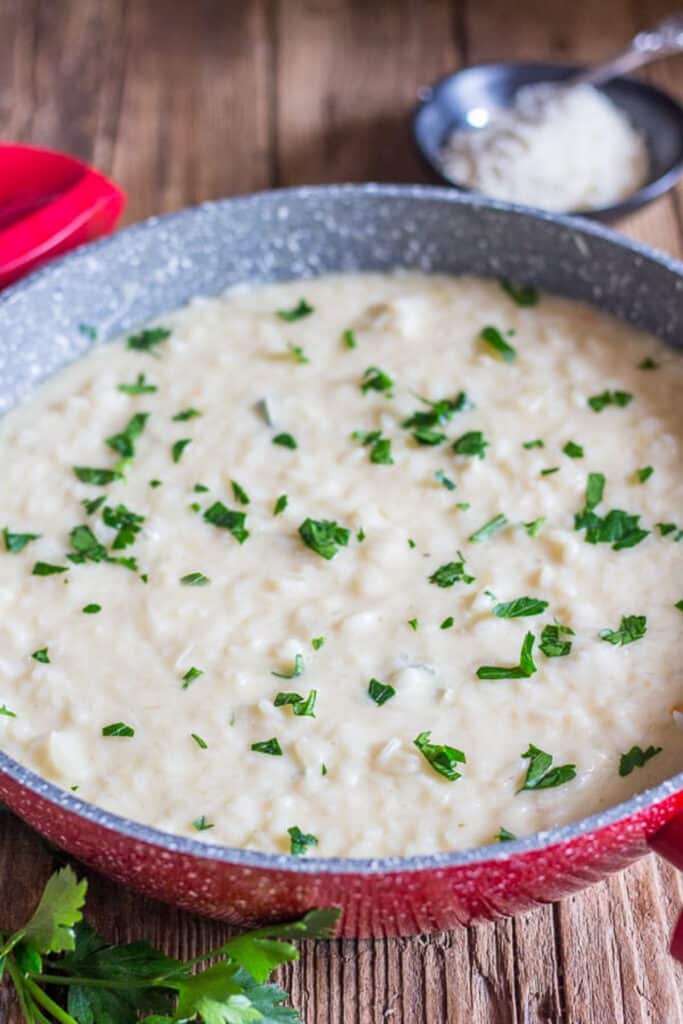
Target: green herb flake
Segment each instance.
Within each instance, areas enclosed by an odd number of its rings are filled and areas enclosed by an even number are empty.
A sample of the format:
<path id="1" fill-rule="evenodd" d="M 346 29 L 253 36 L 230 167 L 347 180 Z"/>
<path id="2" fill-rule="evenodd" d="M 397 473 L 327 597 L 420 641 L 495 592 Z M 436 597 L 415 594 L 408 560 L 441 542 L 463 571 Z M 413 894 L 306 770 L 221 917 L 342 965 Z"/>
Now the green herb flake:
<path id="1" fill-rule="evenodd" d="M 240 545 L 244 543 L 249 536 L 249 531 L 245 528 L 246 513 L 228 509 L 221 501 L 217 501 L 205 511 L 203 516 L 204 520 L 217 528 L 227 529 Z"/>
<path id="2" fill-rule="evenodd" d="M 204 674 L 204 671 L 193 666 L 192 665 L 182 677 L 182 689 L 187 689 L 193 682 Z"/>
<path id="3" fill-rule="evenodd" d="M 273 515 L 277 516 L 283 513 L 287 507 L 288 503 L 288 496 L 285 494 L 281 494 L 277 499 L 274 505 L 273 510 Z"/>
<path id="4" fill-rule="evenodd" d="M 419 621 L 417 618 L 413 618 L 408 620 L 408 624 L 413 631 L 417 632 L 419 628 Z"/>
<path id="5" fill-rule="evenodd" d="M 539 615 L 543 613 L 548 606 L 548 602 L 544 600 L 527 596 L 523 596 L 506 603 L 499 603 L 493 609 L 493 614 L 500 618 L 514 618 Z"/>
<path id="6" fill-rule="evenodd" d="M 471 508 L 471 504 L 466 502 L 458 502 L 454 507 L 460 510 L 467 510 Z"/>
<path id="7" fill-rule="evenodd" d="M 533 439 L 522 444 L 523 448 L 528 450 L 535 449 L 543 449 L 545 446 L 543 439 Z"/>
<path id="8" fill-rule="evenodd" d="M 208 745 L 202 737 L 195 733 L 191 733 L 191 737 L 195 742 L 200 749 L 207 749 Z"/>
<path id="9" fill-rule="evenodd" d="M 481 542 L 487 539 L 500 530 L 508 524 L 508 520 L 504 514 L 497 514 L 483 526 L 473 533 L 468 539 L 472 542 Z"/>
<path id="10" fill-rule="evenodd" d="M 50 660 L 47 646 L 32 653 L 31 657 L 38 662 L 44 664 L 50 664 Z"/>
<path id="11" fill-rule="evenodd" d="M 443 630 L 450 629 L 454 624 L 454 620 L 453 616 L 448 616 L 442 621 L 440 625 L 440 629 Z"/>
<path id="12" fill-rule="evenodd" d="M 389 398 L 393 397 L 393 392 L 394 382 L 390 376 L 380 369 L 376 367 L 369 367 L 364 373 L 360 383 L 361 390 L 364 395 L 371 391 L 375 391 L 383 394 Z"/>
<path id="13" fill-rule="evenodd" d="M 150 394 L 158 391 L 158 387 L 147 382 L 145 373 L 138 373 L 135 383 L 131 384 L 124 383 L 117 385 L 117 390 L 123 393 L 130 395 Z"/>
<path id="14" fill-rule="evenodd" d="M 282 756 L 283 752 L 278 739 L 274 737 L 268 740 L 257 742 L 252 744 L 250 749 L 253 751 L 273 756 Z"/>
<path id="15" fill-rule="evenodd" d="M 460 778 L 462 774 L 456 769 L 457 765 L 466 763 L 466 758 L 464 753 L 458 749 L 451 746 L 431 743 L 431 731 L 423 731 L 415 738 L 414 744 L 433 769 L 449 781 L 453 782 Z"/>
<path id="16" fill-rule="evenodd" d="M 105 443 L 120 455 L 122 460 L 126 462 L 134 458 L 136 449 L 136 442 L 144 430 L 149 416 L 146 411 L 134 414 L 121 432 L 106 438 Z"/>
<path id="17" fill-rule="evenodd" d="M 459 561 L 446 563 L 438 568 L 432 575 L 428 577 L 429 582 L 443 588 L 447 588 L 452 586 L 457 582 L 461 581 L 467 585 L 475 581 L 475 577 L 466 573 L 464 556 L 458 550 Z"/>
<path id="18" fill-rule="evenodd" d="M 146 517 L 133 512 L 124 505 L 120 504 L 114 507 L 105 506 L 102 515 L 103 521 L 106 526 L 117 531 L 112 547 L 115 550 L 121 550 L 134 543 Z"/>
<path id="19" fill-rule="evenodd" d="M 567 656 L 571 651 L 572 645 L 572 641 L 562 638 L 563 636 L 575 636 L 574 631 L 569 627 L 556 623 L 546 625 L 543 629 L 539 646 L 542 653 L 547 657 L 554 657 Z"/>
<path id="20" fill-rule="evenodd" d="M 643 638 L 646 634 L 647 630 L 647 616 L 635 615 L 623 616 L 618 630 L 604 629 L 599 631 L 599 637 L 603 640 L 616 646 L 624 646 Z"/>
<path id="21" fill-rule="evenodd" d="M 446 439 L 446 434 L 426 428 L 418 428 L 413 432 L 412 437 L 419 445 L 426 446 L 435 446 L 443 443 Z"/>
<path id="22" fill-rule="evenodd" d="M 350 329 L 346 329 L 342 335 L 342 342 L 345 348 L 349 350 L 354 350 L 357 346 L 357 339 L 354 330 Z"/>
<path id="23" fill-rule="evenodd" d="M 325 637 L 321 636 L 320 637 L 316 637 L 311 640 L 311 644 L 312 648 L 316 651 L 320 650 L 323 646 L 325 642 Z"/>
<path id="24" fill-rule="evenodd" d="M 619 775 L 623 777 L 630 775 L 635 767 L 642 767 L 652 758 L 662 751 L 662 747 L 655 747 L 651 745 L 645 750 L 636 745 L 631 748 L 628 752 L 621 755 L 619 766 Z"/>
<path id="25" fill-rule="evenodd" d="M 476 674 L 479 679 L 486 680 L 499 680 L 529 678 L 538 670 L 534 662 L 532 653 L 535 640 L 534 636 L 531 632 L 527 632 L 522 643 L 519 664 L 511 667 L 483 666 L 478 669 Z"/>
<path id="26" fill-rule="evenodd" d="M 502 279 L 499 283 L 507 295 L 518 305 L 522 307 L 527 307 L 536 305 L 539 300 L 539 293 L 537 289 L 530 285 L 518 285 L 506 279 Z"/>
<path id="27" fill-rule="evenodd" d="M 412 538 L 408 538 L 407 541 L 409 548 L 413 549 L 416 547 L 416 543 Z"/>
<path id="28" fill-rule="evenodd" d="M 180 578 L 180 584 L 188 586 L 204 586 L 210 584 L 210 579 L 202 573 L 197 571 L 187 574 Z"/>
<path id="29" fill-rule="evenodd" d="M 314 312 L 314 308 L 307 302 L 305 298 L 301 298 L 296 306 L 287 310 L 279 310 L 275 313 L 280 319 L 286 322 L 294 322 L 304 318 L 310 315 Z"/>
<path id="30" fill-rule="evenodd" d="M 280 433 L 272 438 L 272 444 L 288 448 L 293 450 L 298 448 L 296 440 L 290 433 Z"/>
<path id="31" fill-rule="evenodd" d="M 250 502 L 249 496 L 241 485 L 234 480 L 230 481 L 235 500 L 244 505 L 248 505 Z"/>
<path id="32" fill-rule="evenodd" d="M 68 571 L 69 567 L 56 565 L 40 561 L 39 561 L 34 564 L 32 571 L 32 575 L 39 576 L 49 576 L 63 573 Z"/>
<path id="33" fill-rule="evenodd" d="M 651 466 L 648 466 L 641 468 L 636 471 L 636 476 L 638 480 L 641 484 L 645 483 L 654 473 L 654 468 Z"/>
<path id="34" fill-rule="evenodd" d="M 548 476 L 554 474 L 559 471 L 560 467 L 551 467 L 540 470 L 540 476 Z"/>
<path id="35" fill-rule="evenodd" d="M 450 492 L 456 489 L 456 484 L 448 477 L 447 477 L 442 469 L 438 469 L 434 474 L 435 479 Z"/>
<path id="36" fill-rule="evenodd" d="M 638 365 L 638 369 L 643 370 L 653 370 L 657 369 L 659 365 L 656 361 L 649 357 L 648 357 L 642 361 Z"/>
<path id="37" fill-rule="evenodd" d="M 5 527 L 2 532 L 6 551 L 15 554 L 20 552 L 30 543 L 40 538 L 41 534 L 27 533 L 15 533 L 10 531 L 8 527 Z"/>
<path id="38" fill-rule="evenodd" d="M 365 539 L 366 535 L 364 530 L 361 526 L 357 532 L 356 537 L 356 538 L 359 543 L 363 542 Z"/>
<path id="39" fill-rule="evenodd" d="M 379 438 L 372 446 L 370 452 L 370 462 L 374 464 L 387 465 L 392 465 L 394 462 L 391 451 L 391 439 Z"/>
<path id="40" fill-rule="evenodd" d="M 172 459 L 175 464 L 179 463 L 187 446 L 191 444 L 192 440 L 193 439 L 186 438 L 177 440 L 173 445 L 171 449 Z"/>
<path id="41" fill-rule="evenodd" d="M 674 607 L 678 610 L 682 612 L 683 612 L 683 600 L 680 600 L 674 604 Z"/>
<path id="42" fill-rule="evenodd" d="M 517 836 L 505 828 L 501 826 L 495 838 L 498 842 L 502 842 L 515 841 L 517 838 Z"/>
<path id="43" fill-rule="evenodd" d="M 16 713 L 10 709 L 3 703 L 0 707 L 0 716 L 4 717 L 15 718 L 17 717 Z"/>
<path id="44" fill-rule="evenodd" d="M 600 394 L 588 398 L 587 403 L 592 410 L 598 413 L 604 410 L 607 406 L 612 405 L 619 407 L 626 407 L 633 399 L 633 395 L 629 393 L 619 390 L 612 391 L 606 390 Z"/>
<path id="45" fill-rule="evenodd" d="M 273 703 L 275 707 L 287 706 L 291 706 L 294 715 L 300 717 L 310 717 L 315 718 L 315 708 L 317 697 L 317 690 L 311 689 L 306 697 L 296 692 L 279 692 L 276 696 Z M 281 678 L 292 678 L 287 676 L 281 676 Z"/>
<path id="46" fill-rule="evenodd" d="M 490 446 L 490 442 L 487 441 L 481 431 L 472 431 L 464 434 L 453 443 L 452 449 L 456 454 L 484 459 L 485 457 L 486 448 Z"/>
<path id="47" fill-rule="evenodd" d="M 395 688 L 388 684 L 384 684 L 373 677 L 368 684 L 368 695 L 379 707 L 395 696 L 396 692 Z"/>
<path id="48" fill-rule="evenodd" d="M 526 776 L 523 784 L 517 792 L 558 787 L 576 778 L 576 766 L 573 764 L 551 767 L 554 757 L 530 743 L 527 751 L 521 756 L 529 761 Z"/>
<path id="49" fill-rule="evenodd" d="M 78 323 L 78 332 L 89 340 L 94 341 L 97 337 L 97 328 L 93 325 L 86 323 Z"/>
<path id="50" fill-rule="evenodd" d="M 584 448 L 571 440 L 566 443 L 562 449 L 563 453 L 569 457 L 575 459 L 584 457 Z"/>
<path id="51" fill-rule="evenodd" d="M 485 326 L 481 332 L 480 337 L 492 351 L 495 355 L 507 363 L 512 363 L 516 357 L 516 351 L 505 339 L 500 331 L 496 328 L 492 326 Z"/>
<path id="52" fill-rule="evenodd" d="M 109 737 L 133 737 L 136 731 L 130 726 L 122 722 L 116 722 L 103 727 L 101 731 L 102 736 Z"/>
<path id="53" fill-rule="evenodd" d="M 677 525 L 672 522 L 667 523 L 655 523 L 656 527 L 659 531 L 661 536 L 666 536 L 673 532 L 677 530 Z"/>
<path id="54" fill-rule="evenodd" d="M 546 517 L 540 517 L 535 520 L 522 523 L 523 526 L 530 537 L 535 537 L 540 531 L 546 521 Z"/>
<path id="55" fill-rule="evenodd" d="M 291 671 L 281 673 L 279 672 L 272 671 L 271 674 L 279 678 L 288 679 L 296 678 L 302 675 L 304 671 L 304 660 L 302 654 L 296 654 Z"/>
<path id="56" fill-rule="evenodd" d="M 433 401 L 419 396 L 419 400 L 429 408 L 422 410 L 417 410 L 400 425 L 405 429 L 416 428 L 416 431 L 429 431 L 434 427 L 448 423 L 456 413 L 473 407 L 465 392 L 461 391 L 453 398 L 446 398 Z M 422 443 L 440 443 L 428 440 Z"/>
<path id="57" fill-rule="evenodd" d="M 172 417 L 172 421 L 183 422 L 188 421 L 201 416 L 202 415 L 201 411 L 193 407 L 189 407 L 180 411 Z"/>
<path id="58" fill-rule="evenodd" d="M 215 827 L 214 823 L 209 822 L 205 815 L 203 815 L 196 819 L 192 823 L 193 827 L 198 831 L 204 831 Z"/>
<path id="59" fill-rule="evenodd" d="M 339 548 L 347 546 L 350 538 L 350 530 L 340 525 L 336 521 L 324 520 L 315 520 L 308 518 L 301 523 L 298 532 L 303 542 L 312 550 L 327 560 L 334 558 L 338 552 Z"/>
<path id="60" fill-rule="evenodd" d="M 86 605 L 82 609 L 82 613 L 90 615 L 94 614 L 98 614 L 102 609 L 102 605 L 95 603 L 91 603 Z"/>
<path id="61" fill-rule="evenodd" d="M 298 826 L 291 826 L 287 831 L 290 838 L 290 854 L 294 856 L 305 856 L 311 847 L 318 845 L 318 840 L 315 835 L 302 832 Z"/>
<path id="62" fill-rule="evenodd" d="M 122 474 L 119 470 L 113 469 L 84 467 L 80 466 L 74 466 L 73 469 L 78 480 L 85 483 L 103 487 L 117 480 L 122 479 Z"/>
<path id="63" fill-rule="evenodd" d="M 81 503 L 87 515 L 91 515 L 98 511 L 101 506 L 107 501 L 107 495 L 102 495 L 94 499 L 83 499 Z"/>
<path id="64" fill-rule="evenodd" d="M 294 361 L 298 364 L 307 364 L 311 362 L 306 355 L 302 347 L 288 342 L 287 346 L 288 350 Z"/>
<path id="65" fill-rule="evenodd" d="M 158 488 L 158 487 L 162 486 L 162 481 L 158 479 L 154 478 L 156 479 L 152 479 L 148 482 L 148 486 L 154 489 Z"/>
<path id="66" fill-rule="evenodd" d="M 171 331 L 163 327 L 158 327 L 144 329 L 138 333 L 127 337 L 127 347 L 133 350 L 155 354 L 159 345 L 170 337 Z"/>
<path id="67" fill-rule="evenodd" d="M 616 509 L 610 511 L 603 517 L 596 514 L 594 509 L 603 500 L 605 477 L 600 473 L 590 473 L 588 479 L 584 508 L 582 512 L 575 515 L 574 524 L 576 530 L 586 530 L 585 539 L 587 543 L 610 543 L 615 551 L 635 546 L 648 536 L 650 532 L 639 525 L 640 516 Z"/>

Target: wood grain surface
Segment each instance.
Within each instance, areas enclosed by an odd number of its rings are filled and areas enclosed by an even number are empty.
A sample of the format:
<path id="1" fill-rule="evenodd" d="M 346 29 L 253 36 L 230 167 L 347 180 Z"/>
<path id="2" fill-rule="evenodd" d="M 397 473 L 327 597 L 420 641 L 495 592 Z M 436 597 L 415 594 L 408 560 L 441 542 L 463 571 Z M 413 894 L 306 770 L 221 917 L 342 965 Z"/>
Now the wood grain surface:
<path id="1" fill-rule="evenodd" d="M 128 190 L 127 222 L 209 198 L 298 183 L 368 180 L 430 181 L 414 150 L 407 119 L 419 87 L 463 63 L 505 58 L 596 59 L 621 45 L 631 34 L 672 10 L 668 0 L 407 0 L 13 0 L 0 0 L 0 137 L 61 148 L 94 162 Z M 412 939 L 305 944 L 300 962 L 281 971 L 279 979 L 308 1024 L 683 1024 L 683 972 L 666 956 L 667 937 L 683 897 L 675 871 L 651 857 L 583 893 L 516 919 Z M 226 928 L 142 898 L 90 872 L 90 916 L 110 940 L 120 941 L 143 936 L 184 958 L 218 943 Z M 29 913 L 54 863 L 53 854 L 36 835 L 6 812 L 0 815 L 0 926 L 7 927 Z M 669 195 L 618 227 L 679 257 L 683 252 L 682 193 Z M 683 62 L 678 58 L 647 69 L 644 76 L 683 98 Z M 20 1020 L 7 991 L 0 991 L 0 1024 L 15 1024 Z"/>

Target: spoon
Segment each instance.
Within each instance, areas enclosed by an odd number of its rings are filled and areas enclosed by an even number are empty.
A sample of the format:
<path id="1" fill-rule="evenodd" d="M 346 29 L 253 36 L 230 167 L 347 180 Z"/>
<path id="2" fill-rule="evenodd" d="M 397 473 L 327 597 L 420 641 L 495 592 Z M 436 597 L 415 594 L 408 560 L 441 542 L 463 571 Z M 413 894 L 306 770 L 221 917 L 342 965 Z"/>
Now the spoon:
<path id="1" fill-rule="evenodd" d="M 683 52 L 683 13 L 665 19 L 651 29 L 640 32 L 632 39 L 625 49 L 604 63 L 580 72 L 563 83 L 565 87 L 580 85 L 600 85 L 618 76 L 628 74 L 647 63 L 660 58 Z"/>

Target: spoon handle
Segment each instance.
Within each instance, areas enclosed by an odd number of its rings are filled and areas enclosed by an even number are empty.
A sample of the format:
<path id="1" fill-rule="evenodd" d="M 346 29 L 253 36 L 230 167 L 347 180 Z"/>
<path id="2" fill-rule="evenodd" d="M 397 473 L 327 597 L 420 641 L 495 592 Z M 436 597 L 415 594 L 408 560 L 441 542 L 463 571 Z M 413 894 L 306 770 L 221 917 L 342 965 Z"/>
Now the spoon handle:
<path id="1" fill-rule="evenodd" d="M 629 73 L 641 66 L 653 60 L 670 55 L 683 52 L 683 13 L 665 19 L 651 29 L 640 32 L 631 41 L 626 49 L 605 63 L 581 72 L 572 78 L 568 84 L 575 85 L 581 84 L 598 85 L 618 76 Z"/>

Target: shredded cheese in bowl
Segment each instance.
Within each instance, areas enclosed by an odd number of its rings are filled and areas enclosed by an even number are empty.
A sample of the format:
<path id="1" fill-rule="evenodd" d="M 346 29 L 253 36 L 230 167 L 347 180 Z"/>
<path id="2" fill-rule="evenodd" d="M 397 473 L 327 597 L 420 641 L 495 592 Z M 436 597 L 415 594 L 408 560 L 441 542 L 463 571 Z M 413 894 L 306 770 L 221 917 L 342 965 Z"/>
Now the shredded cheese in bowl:
<path id="1" fill-rule="evenodd" d="M 477 130 L 459 129 L 452 133 L 442 150 L 443 170 L 454 183 L 467 186 L 492 197 L 558 212 L 589 210 L 610 206 L 639 188 L 647 176 L 648 158 L 645 141 L 615 104 L 601 91 L 586 85 L 563 90 L 552 83 L 525 87 L 517 95 L 513 106 L 499 115 L 487 126 Z"/>

